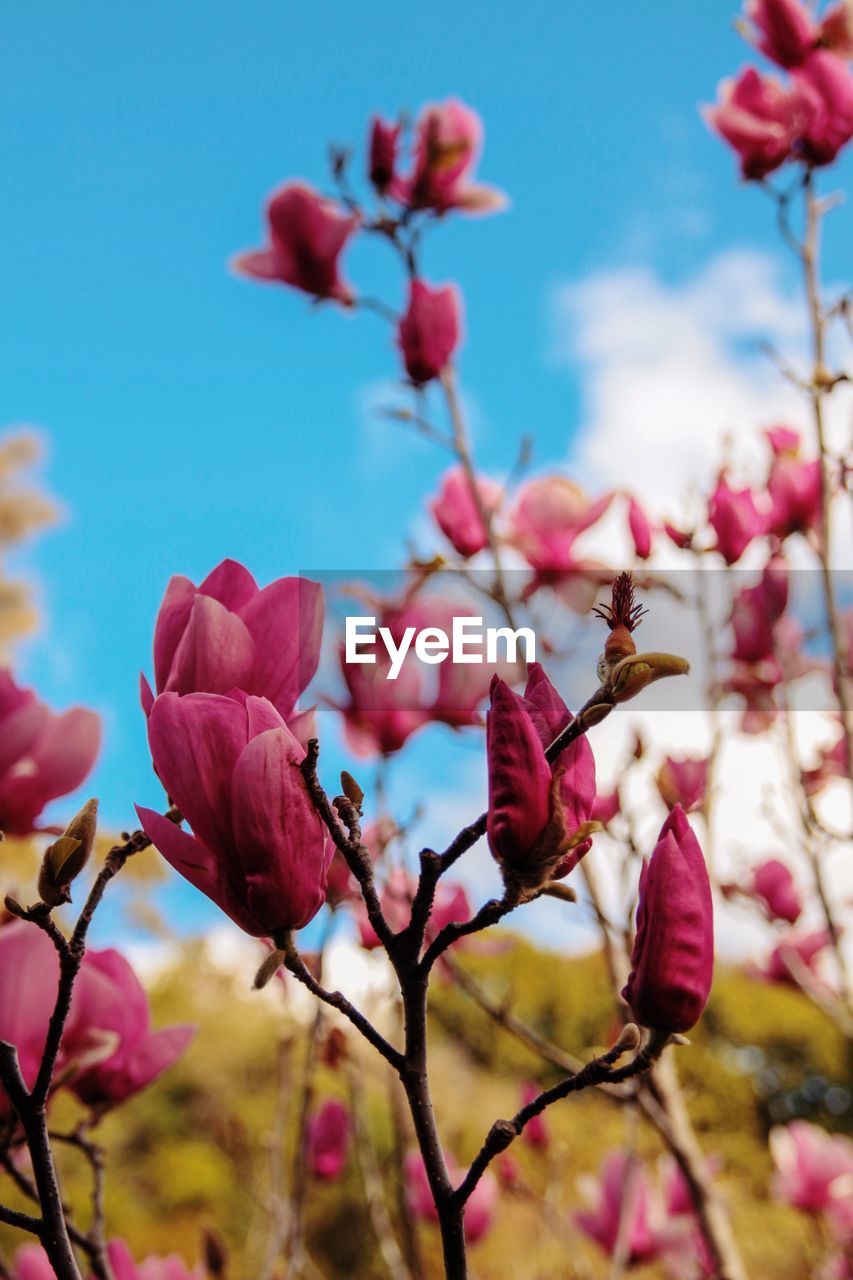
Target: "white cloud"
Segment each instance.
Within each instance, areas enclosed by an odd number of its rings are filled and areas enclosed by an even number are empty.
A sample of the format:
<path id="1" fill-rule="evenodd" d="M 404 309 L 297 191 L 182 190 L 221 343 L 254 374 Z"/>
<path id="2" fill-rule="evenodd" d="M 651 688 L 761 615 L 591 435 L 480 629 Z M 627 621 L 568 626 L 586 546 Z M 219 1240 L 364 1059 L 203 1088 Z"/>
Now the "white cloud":
<path id="1" fill-rule="evenodd" d="M 716 256 L 693 278 L 678 284 L 666 284 L 647 266 L 602 272 L 556 289 L 553 301 L 553 355 L 580 375 L 582 416 L 572 460 L 589 485 L 629 486 L 664 513 L 676 516 L 683 491 L 705 483 L 719 462 L 725 438 L 737 464 L 754 468 L 763 447 L 759 429 L 782 420 L 809 432 L 808 409 L 798 391 L 782 378 L 760 344 L 769 343 L 790 365 L 806 368 L 806 315 L 797 290 L 788 286 L 776 258 L 755 251 L 733 250 Z M 839 393 L 833 397 L 832 432 L 839 439 L 849 432 L 852 398 Z"/>

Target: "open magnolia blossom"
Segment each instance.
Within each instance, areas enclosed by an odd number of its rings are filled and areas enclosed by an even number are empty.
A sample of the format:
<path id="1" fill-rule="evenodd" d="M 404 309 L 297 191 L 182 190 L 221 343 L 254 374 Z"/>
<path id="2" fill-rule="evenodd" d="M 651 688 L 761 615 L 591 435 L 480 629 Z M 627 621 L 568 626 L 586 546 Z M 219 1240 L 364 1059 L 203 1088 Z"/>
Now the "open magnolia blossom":
<path id="1" fill-rule="evenodd" d="M 211 694 L 166 692 L 153 702 L 148 721 L 149 741 L 157 774 L 192 829 L 192 835 L 155 811 L 137 807 L 142 829 L 171 865 L 211 899 L 247 933 L 260 937 L 305 926 L 323 906 L 331 846 L 324 824 L 312 804 L 299 768 L 306 753 L 269 700 L 240 693 L 227 697 Z"/>
<path id="2" fill-rule="evenodd" d="M 100 721 L 94 712 L 79 707 L 58 715 L 39 701 L 33 691 L 19 687 L 8 670 L 0 670 L 0 730 L 3 746 L 0 756 L 0 829 L 9 834 L 26 835 L 35 829 L 43 809 L 48 803 L 73 791 L 82 784 L 94 766 L 100 743 Z"/>
<path id="3" fill-rule="evenodd" d="M 305 578 L 280 578 L 262 590 L 243 564 L 226 559 L 208 575 L 197 589 L 189 579 L 177 574 L 170 580 L 157 619 L 154 637 L 155 692 L 228 694 L 236 689 L 267 699 L 292 726 L 298 737 L 306 727 L 306 716 L 293 716 L 298 699 L 314 675 L 319 659 L 323 622 L 323 594 L 320 585 Z M 148 715 L 155 696 L 144 675 L 141 679 L 142 705 Z"/>

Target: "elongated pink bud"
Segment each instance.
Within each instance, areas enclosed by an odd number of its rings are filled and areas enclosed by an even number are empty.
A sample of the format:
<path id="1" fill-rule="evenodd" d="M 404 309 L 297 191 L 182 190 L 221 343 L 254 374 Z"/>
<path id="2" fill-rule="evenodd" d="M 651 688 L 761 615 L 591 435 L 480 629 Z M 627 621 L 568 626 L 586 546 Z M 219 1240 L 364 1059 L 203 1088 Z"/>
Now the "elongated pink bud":
<path id="1" fill-rule="evenodd" d="M 652 857 L 641 873 L 636 935 L 632 957 L 632 969 L 623 994 L 639 1023 L 673 1033 L 686 1032 L 697 1022 L 705 1007 L 713 978 L 713 906 L 708 875 L 702 851 L 681 807 L 676 805 L 664 824 Z"/>

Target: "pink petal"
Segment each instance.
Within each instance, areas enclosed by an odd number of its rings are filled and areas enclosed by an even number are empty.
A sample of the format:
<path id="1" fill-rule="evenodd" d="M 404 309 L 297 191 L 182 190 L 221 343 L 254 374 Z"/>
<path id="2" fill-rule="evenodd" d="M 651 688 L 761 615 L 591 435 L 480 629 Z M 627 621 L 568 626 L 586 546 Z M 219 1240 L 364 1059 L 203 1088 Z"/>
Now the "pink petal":
<path id="1" fill-rule="evenodd" d="M 181 693 L 201 692 L 224 693 L 235 687 L 245 688 L 251 674 L 254 655 L 252 639 L 239 616 L 209 596 L 198 594 L 194 599 L 187 624 L 173 659 L 166 690 Z"/>
<path id="2" fill-rule="evenodd" d="M 230 698 L 204 693 L 180 695 L 166 692 L 155 701 L 148 723 L 149 741 L 155 768 L 167 791 L 201 841 L 218 855 L 232 847 L 233 839 L 228 802 L 231 774 L 238 758 L 247 741 L 247 714 L 244 706 Z"/>
<path id="3" fill-rule="evenodd" d="M 142 829 L 168 863 L 191 884 L 223 910 L 238 926 L 254 936 L 262 936 L 264 931 L 251 916 L 232 890 L 222 863 L 197 839 L 155 811 L 135 806 Z"/>
<path id="4" fill-rule="evenodd" d="M 217 600 L 232 612 L 238 613 L 259 591 L 258 585 L 250 572 L 240 563 L 231 559 L 225 559 L 206 577 L 199 587 L 199 592 Z"/>
<path id="5" fill-rule="evenodd" d="M 323 628 L 323 593 L 320 585 L 306 579 L 290 577 L 277 580 L 261 591 L 240 613 L 255 643 L 255 662 L 251 690 L 269 699 L 284 717 L 288 716 L 317 669 Z"/>
<path id="6" fill-rule="evenodd" d="M 190 580 L 181 575 L 175 575 L 170 579 L 160 608 L 155 626 L 154 648 L 155 686 L 159 693 L 166 687 L 174 655 L 189 619 L 191 608 L 196 595 L 196 588 Z"/>

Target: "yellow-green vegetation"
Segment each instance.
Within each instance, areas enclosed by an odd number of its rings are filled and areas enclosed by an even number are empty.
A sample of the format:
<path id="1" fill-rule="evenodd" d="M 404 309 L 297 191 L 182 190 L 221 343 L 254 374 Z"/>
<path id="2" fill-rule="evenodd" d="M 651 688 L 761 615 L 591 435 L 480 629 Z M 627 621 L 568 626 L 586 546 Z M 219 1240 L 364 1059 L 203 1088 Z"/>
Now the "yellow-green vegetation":
<path id="1" fill-rule="evenodd" d="M 195 1261 L 203 1228 L 215 1225 L 230 1249 L 230 1280 L 258 1280 L 277 1208 L 286 1212 L 294 1130 L 311 1007 L 275 980 L 262 995 L 250 992 L 251 973 L 229 974 L 199 947 L 190 944 L 151 989 L 155 1024 L 195 1021 L 199 1033 L 184 1059 L 155 1085 L 103 1121 L 98 1134 L 109 1156 L 106 1208 L 110 1232 L 124 1236 L 139 1255 L 176 1251 Z M 824 1015 L 798 993 L 725 971 L 719 975 L 709 1009 L 690 1046 L 677 1051 L 678 1069 L 703 1147 L 716 1155 L 749 1274 L 767 1280 L 799 1280 L 813 1273 L 820 1241 L 811 1223 L 771 1198 L 767 1129 L 789 1106 L 830 1127 L 849 1125 L 849 1112 L 835 1118 L 820 1109 L 827 1088 L 850 1086 L 849 1057 L 843 1039 Z M 553 1141 L 544 1155 L 519 1142 L 512 1149 L 522 1175 L 518 1190 L 503 1193 L 493 1229 L 472 1251 L 478 1280 L 561 1280 L 608 1275 L 608 1263 L 572 1228 L 579 1174 L 596 1172 L 603 1155 L 633 1132 L 637 1150 L 653 1164 L 661 1153 L 660 1140 L 647 1123 L 598 1093 L 570 1098 L 547 1113 Z M 517 1109 L 522 1080 L 551 1084 L 558 1075 L 479 1009 L 446 977 L 436 980 L 432 1005 L 434 1095 L 447 1146 L 461 1162 L 472 1157 L 492 1120 Z M 601 957 L 564 958 L 503 934 L 506 946 L 470 947 L 461 960 L 493 998 L 507 1001 L 537 1032 L 583 1058 L 610 1042 L 614 1024 L 607 977 Z M 387 1274 L 376 1254 L 357 1160 L 352 1158 L 341 1182 L 308 1186 L 307 1249 L 319 1273 L 331 1279 L 384 1280 Z M 396 1172 L 387 1067 L 349 1035 L 348 1044 L 362 1093 L 361 1115 L 371 1134 L 392 1217 L 396 1217 Z M 66 1150 L 61 1157 L 70 1199 L 82 1223 L 87 1215 L 87 1176 L 78 1153 Z M 320 1066 L 315 1096 L 348 1095 L 348 1072 Z M 425 1226 L 419 1232 L 427 1277 L 440 1276 L 436 1232 Z M 68 1100 L 56 1102 L 55 1127 L 72 1125 L 80 1112 Z M 4 1185 L 4 1199 L 23 1204 Z M 662 1275 L 654 1266 L 636 1275 Z M 4 1231 L 3 1249 L 16 1238 Z"/>

